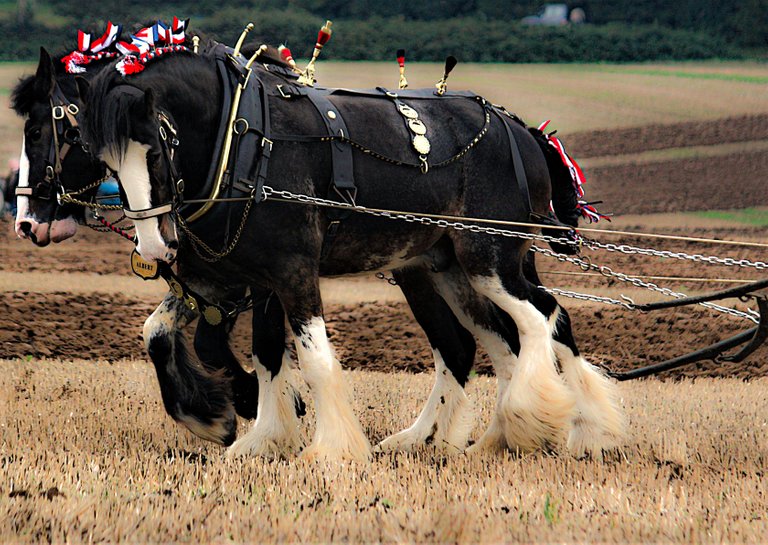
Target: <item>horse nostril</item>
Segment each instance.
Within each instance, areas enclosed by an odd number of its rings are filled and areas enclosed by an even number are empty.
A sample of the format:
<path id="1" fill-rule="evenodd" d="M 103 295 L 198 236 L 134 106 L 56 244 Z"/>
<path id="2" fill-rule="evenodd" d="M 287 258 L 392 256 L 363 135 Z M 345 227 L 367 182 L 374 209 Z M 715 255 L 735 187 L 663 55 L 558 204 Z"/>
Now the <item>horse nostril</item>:
<path id="1" fill-rule="evenodd" d="M 30 222 L 20 222 L 19 226 L 23 234 L 28 237 L 31 234 L 32 230 L 32 226 Z"/>
<path id="2" fill-rule="evenodd" d="M 175 240 L 173 240 L 167 243 L 167 247 L 173 250 L 177 250 L 179 247 L 179 242 Z"/>

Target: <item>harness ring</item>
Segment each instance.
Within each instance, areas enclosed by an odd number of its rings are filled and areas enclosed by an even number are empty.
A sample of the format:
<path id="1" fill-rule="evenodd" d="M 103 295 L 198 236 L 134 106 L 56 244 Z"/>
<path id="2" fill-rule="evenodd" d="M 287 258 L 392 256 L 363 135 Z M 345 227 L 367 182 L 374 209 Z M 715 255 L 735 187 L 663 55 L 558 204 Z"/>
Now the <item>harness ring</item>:
<path id="1" fill-rule="evenodd" d="M 237 118 L 233 123 L 232 131 L 239 136 L 244 134 L 248 131 L 250 127 L 247 119 L 243 118 Z M 243 128 L 240 130 L 237 128 L 240 126 L 239 123 L 242 123 Z"/>

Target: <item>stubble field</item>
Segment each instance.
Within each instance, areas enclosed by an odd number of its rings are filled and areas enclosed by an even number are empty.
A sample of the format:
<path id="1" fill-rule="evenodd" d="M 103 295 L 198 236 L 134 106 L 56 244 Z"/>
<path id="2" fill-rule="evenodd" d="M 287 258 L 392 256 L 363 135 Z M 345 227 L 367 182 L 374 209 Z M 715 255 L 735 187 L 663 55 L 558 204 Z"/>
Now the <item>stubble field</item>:
<path id="1" fill-rule="evenodd" d="M 481 541 L 756 542 L 768 535 L 768 501 L 763 483 L 768 447 L 768 354 L 764 348 L 745 365 L 703 363 L 664 378 L 620 385 L 631 426 L 627 446 L 601 460 L 576 460 L 564 454 L 446 456 L 431 448 L 411 454 L 377 455 L 369 465 L 309 463 L 299 459 L 228 461 L 224 450 L 195 438 L 164 415 L 153 370 L 141 347 L 141 323 L 162 297 L 165 288 L 129 276 L 127 243 L 116 237 L 82 230 L 74 240 L 40 250 L 14 238 L 10 222 L 0 221 L 0 386 L 0 542 L 168 542 L 361 541 L 476 542 Z M 601 208 L 621 214 L 610 227 L 763 242 L 767 241 L 768 71 L 763 64 L 687 63 L 677 65 L 459 66 L 451 77 L 451 88 L 471 88 L 516 112 L 532 124 L 551 117 L 568 147 L 588 171 L 587 198 L 606 200 Z M 411 424 L 428 394 L 433 376 L 430 350 L 397 290 L 378 279 L 366 278 L 323 283 L 329 330 L 353 393 L 355 409 L 373 443 Z M 577 340 L 591 361 L 616 371 L 662 360 L 742 330 L 748 323 L 697 309 L 644 315 L 562 298 L 574 318 Z M 761 272 L 660 261 L 633 256 L 595 254 L 589 257 L 616 270 L 651 276 L 697 277 L 701 281 L 657 280 L 681 292 L 698 293 L 761 277 Z M 616 297 L 624 293 L 639 301 L 656 297 L 595 276 L 573 276 L 579 268 L 540 258 L 538 266 L 547 285 Z M 363 87 L 397 81 L 394 67 L 375 63 L 323 63 L 318 72 L 323 84 Z M 467 392 L 477 408 L 476 439 L 490 415 L 495 385 L 483 352 Z M 763 252 L 734 248 L 641 242 L 647 246 L 765 261 Z M 0 107 L 0 155 L 17 154 L 20 121 Z M 438 65 L 414 64 L 408 67 L 412 86 L 430 85 L 440 76 Z M 233 336 L 235 351 L 247 362 L 249 318 L 243 317 Z M 7 90 L 27 65 L 0 66 L 1 87 Z M 303 420 L 304 438 L 312 437 L 312 411 Z M 749 207 L 748 212 L 701 213 Z"/>

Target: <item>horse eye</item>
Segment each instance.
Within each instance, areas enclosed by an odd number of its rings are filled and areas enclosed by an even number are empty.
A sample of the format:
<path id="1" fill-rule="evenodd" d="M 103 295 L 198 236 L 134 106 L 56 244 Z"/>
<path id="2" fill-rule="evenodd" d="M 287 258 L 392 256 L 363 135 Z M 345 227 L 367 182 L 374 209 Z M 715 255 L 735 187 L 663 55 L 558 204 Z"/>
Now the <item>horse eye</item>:
<path id="1" fill-rule="evenodd" d="M 28 136 L 30 140 L 36 142 L 40 140 L 42 135 L 40 128 L 35 128 L 29 132 Z"/>

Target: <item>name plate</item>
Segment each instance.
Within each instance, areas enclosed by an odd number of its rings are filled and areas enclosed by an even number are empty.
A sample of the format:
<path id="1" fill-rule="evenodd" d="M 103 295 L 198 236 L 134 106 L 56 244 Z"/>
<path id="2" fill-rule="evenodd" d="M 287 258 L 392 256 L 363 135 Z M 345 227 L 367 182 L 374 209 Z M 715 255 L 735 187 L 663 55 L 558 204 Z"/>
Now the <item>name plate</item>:
<path id="1" fill-rule="evenodd" d="M 145 280 L 152 280 L 157 279 L 160 273 L 158 262 L 150 262 L 141 257 L 139 253 L 134 249 L 131 256 L 131 268 L 133 273 Z"/>

